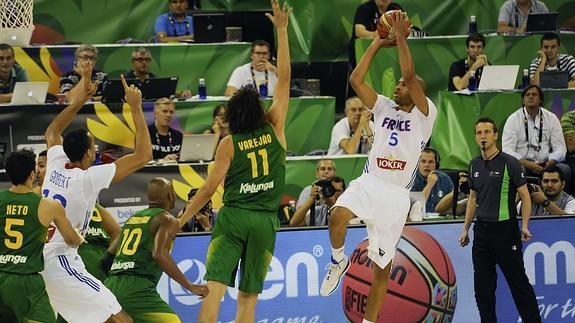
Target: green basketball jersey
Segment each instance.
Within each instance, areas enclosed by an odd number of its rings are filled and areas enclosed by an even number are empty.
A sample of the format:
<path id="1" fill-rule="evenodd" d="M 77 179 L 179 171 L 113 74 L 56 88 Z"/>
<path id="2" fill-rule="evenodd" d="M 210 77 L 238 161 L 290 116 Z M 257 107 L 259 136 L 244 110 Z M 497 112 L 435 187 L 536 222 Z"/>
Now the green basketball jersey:
<path id="1" fill-rule="evenodd" d="M 263 127 L 250 134 L 233 134 L 232 139 L 234 147 L 234 157 L 232 161 L 225 180 L 223 201 L 225 206 L 230 206 L 252 210 L 276 212 L 279 206 L 282 193 L 284 188 L 286 165 L 286 152 L 278 140 L 271 125 L 267 123 Z"/>
<path id="2" fill-rule="evenodd" d="M 102 219 L 100 214 L 96 207 L 94 208 L 92 217 L 86 234 L 85 239 L 88 244 L 100 246 L 107 248 L 109 244 L 109 237 L 105 231 L 102 227 Z"/>
<path id="3" fill-rule="evenodd" d="M 146 278 L 157 284 L 163 271 L 153 259 L 152 255 L 154 244 L 154 236 L 150 230 L 150 225 L 155 216 L 166 211 L 160 208 L 149 208 L 137 212 L 128 219 L 123 225 L 121 235 L 121 243 L 118 245 L 115 258 L 111 268 L 110 275 L 134 275 Z"/>
<path id="4" fill-rule="evenodd" d="M 38 208 L 41 198 L 41 196 L 33 192 L 23 194 L 19 193 L 14 193 L 7 190 L 0 192 L 0 272 L 23 274 L 34 274 L 44 270 L 43 253 L 44 243 L 47 233 L 47 228 L 41 224 L 38 218 Z"/>

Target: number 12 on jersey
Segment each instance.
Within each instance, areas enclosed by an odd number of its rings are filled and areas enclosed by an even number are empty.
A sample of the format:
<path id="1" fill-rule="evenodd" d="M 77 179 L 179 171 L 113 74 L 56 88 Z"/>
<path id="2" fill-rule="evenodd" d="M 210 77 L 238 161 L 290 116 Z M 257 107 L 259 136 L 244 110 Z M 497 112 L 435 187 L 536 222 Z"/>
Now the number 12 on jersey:
<path id="1" fill-rule="evenodd" d="M 266 149 L 261 149 L 257 151 L 257 156 L 255 151 L 247 154 L 247 157 L 250 159 L 252 171 L 252 178 L 256 178 L 260 176 L 258 170 L 259 170 L 258 155 L 261 157 L 261 164 L 263 175 L 264 176 L 268 175 L 269 173 L 268 155 Z"/>

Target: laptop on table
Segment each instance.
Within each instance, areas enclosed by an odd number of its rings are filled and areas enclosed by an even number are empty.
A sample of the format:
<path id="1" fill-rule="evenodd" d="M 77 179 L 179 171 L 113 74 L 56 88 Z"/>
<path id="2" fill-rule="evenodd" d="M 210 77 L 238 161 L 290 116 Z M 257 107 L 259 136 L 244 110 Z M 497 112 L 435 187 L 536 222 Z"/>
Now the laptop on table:
<path id="1" fill-rule="evenodd" d="M 223 13 L 198 13 L 193 15 L 194 41 L 196 43 L 207 43 L 226 42 L 226 33 L 225 29 L 226 25 L 225 16 Z"/>
<path id="2" fill-rule="evenodd" d="M 488 90 L 514 90 L 517 77 L 519 69 L 519 65 L 485 65 L 482 72 L 480 81 L 478 89 L 479 91 Z"/>
<path id="3" fill-rule="evenodd" d="M 541 71 L 540 74 L 540 84 L 541 88 L 552 88 L 556 89 L 563 88 L 567 88 L 569 80 L 569 75 L 567 71 Z"/>
<path id="4" fill-rule="evenodd" d="M 39 104 L 44 104 L 45 102 L 49 86 L 49 82 L 16 82 L 12 96 L 11 103 L 9 104 L 16 105 Z"/>
<path id="5" fill-rule="evenodd" d="M 166 78 L 151 78 L 141 82 L 136 79 L 126 79 L 128 85 L 134 84 L 135 86 L 139 87 L 142 92 L 143 100 L 146 101 L 150 101 L 165 97 L 170 97 L 175 95 L 178 79 L 178 77 L 170 77 Z M 125 94 L 121 80 L 108 80 L 104 86 L 102 101 L 106 103 L 122 102 Z"/>
<path id="6" fill-rule="evenodd" d="M 533 13 L 528 15 L 526 29 L 526 33 L 537 33 L 554 32 L 557 30 L 558 14 L 556 13 Z"/>
<path id="7" fill-rule="evenodd" d="M 179 162 L 187 162 L 210 161 L 213 159 L 216 147 L 218 143 L 218 137 L 214 134 L 187 134 L 183 136 L 181 151 L 180 149 Z"/>

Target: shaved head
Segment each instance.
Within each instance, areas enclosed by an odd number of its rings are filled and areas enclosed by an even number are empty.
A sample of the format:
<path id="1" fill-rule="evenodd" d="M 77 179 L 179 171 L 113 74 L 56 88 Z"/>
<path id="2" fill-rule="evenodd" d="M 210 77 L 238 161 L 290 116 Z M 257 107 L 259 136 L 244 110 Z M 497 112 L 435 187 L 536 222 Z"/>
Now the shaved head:
<path id="1" fill-rule="evenodd" d="M 171 181 L 166 179 L 162 177 L 156 177 L 151 180 L 148 185 L 147 190 L 147 196 L 149 201 L 149 205 L 155 205 L 160 206 L 169 211 L 174 208 L 175 202 L 175 196 Z"/>

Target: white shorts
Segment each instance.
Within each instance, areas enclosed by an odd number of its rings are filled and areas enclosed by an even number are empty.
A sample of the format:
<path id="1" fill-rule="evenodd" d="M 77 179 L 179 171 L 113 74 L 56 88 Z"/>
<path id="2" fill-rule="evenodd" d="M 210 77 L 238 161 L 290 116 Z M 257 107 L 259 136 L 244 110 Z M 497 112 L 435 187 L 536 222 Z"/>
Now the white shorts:
<path id="1" fill-rule="evenodd" d="M 45 269 L 41 273 L 45 282 L 48 295 L 53 309 L 61 315 L 67 322 L 72 323 L 80 322 L 85 323 L 98 323 L 105 322 L 111 316 L 119 313 L 122 309 L 115 296 L 96 278 L 86 271 L 85 267 L 79 255 L 59 255 L 45 259 Z"/>
<path id="2" fill-rule="evenodd" d="M 402 231 L 406 221 L 410 206 L 409 191 L 406 189 L 384 181 L 370 174 L 365 173 L 351 182 L 349 186 L 346 190 L 338 199 L 334 206 L 347 208 L 363 221 L 366 225 L 369 240 L 368 253 L 368 257 L 373 261 L 381 268 L 385 268 L 394 258 L 397 244 L 401 236 Z"/>

